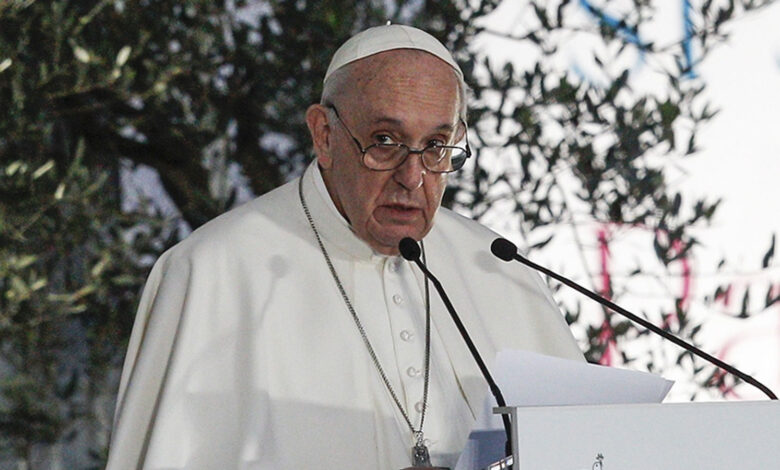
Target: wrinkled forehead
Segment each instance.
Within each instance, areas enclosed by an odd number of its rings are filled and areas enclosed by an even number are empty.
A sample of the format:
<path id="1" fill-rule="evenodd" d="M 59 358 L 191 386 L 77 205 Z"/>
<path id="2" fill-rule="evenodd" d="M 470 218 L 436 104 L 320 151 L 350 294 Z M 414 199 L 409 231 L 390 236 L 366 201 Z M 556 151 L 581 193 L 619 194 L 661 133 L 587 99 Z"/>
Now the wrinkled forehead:
<path id="1" fill-rule="evenodd" d="M 350 110 L 349 114 L 367 118 L 376 111 L 383 115 L 394 114 L 388 110 L 394 110 L 396 117 L 423 112 L 438 120 L 443 119 L 454 124 L 458 117 L 461 106 L 459 78 L 450 66 L 436 57 L 423 51 L 405 49 L 387 51 L 370 56 L 351 63 L 335 72 L 326 87 L 330 91 L 326 100 Z"/>

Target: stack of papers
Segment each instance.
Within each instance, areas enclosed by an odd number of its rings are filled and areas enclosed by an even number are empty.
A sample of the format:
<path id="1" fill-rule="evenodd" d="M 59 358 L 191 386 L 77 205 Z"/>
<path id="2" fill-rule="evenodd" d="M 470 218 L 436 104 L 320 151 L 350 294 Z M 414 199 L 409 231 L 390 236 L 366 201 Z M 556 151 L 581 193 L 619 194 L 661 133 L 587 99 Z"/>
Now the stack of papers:
<path id="1" fill-rule="evenodd" d="M 648 373 L 619 369 L 552 357 L 526 351 L 503 351 L 498 354 L 492 374 L 503 394 L 508 406 L 554 406 L 645 403 L 659 403 L 664 399 L 674 382 Z M 504 456 L 505 434 L 500 416 L 493 414 L 492 408 L 496 406 L 493 396 L 488 396 L 485 401 L 484 409 L 454 470 L 471 470 L 483 468 Z"/>

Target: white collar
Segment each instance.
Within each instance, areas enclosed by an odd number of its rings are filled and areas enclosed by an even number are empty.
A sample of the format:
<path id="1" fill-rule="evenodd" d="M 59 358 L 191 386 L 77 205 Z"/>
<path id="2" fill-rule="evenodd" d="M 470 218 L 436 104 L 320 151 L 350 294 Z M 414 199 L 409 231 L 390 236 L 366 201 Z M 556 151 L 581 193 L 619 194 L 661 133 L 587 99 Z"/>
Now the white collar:
<path id="1" fill-rule="evenodd" d="M 302 176 L 303 180 L 303 191 L 306 202 L 309 207 L 318 232 L 328 244 L 336 247 L 347 256 L 364 261 L 380 262 L 385 260 L 388 256 L 376 252 L 364 241 L 355 234 L 352 228 L 336 207 L 325 185 L 319 166 L 315 160 L 311 163 Z M 329 253 L 333 256 L 338 257 L 338 253 Z"/>

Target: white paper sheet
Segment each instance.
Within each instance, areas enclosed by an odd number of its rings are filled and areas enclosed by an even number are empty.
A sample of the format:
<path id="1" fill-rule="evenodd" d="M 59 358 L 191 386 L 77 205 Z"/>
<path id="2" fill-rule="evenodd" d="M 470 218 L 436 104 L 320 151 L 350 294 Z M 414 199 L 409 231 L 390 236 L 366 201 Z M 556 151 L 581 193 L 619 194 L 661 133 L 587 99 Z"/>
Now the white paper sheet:
<path id="1" fill-rule="evenodd" d="M 602 366 L 552 357 L 526 351 L 503 351 L 498 354 L 494 371 L 495 377 L 504 394 L 508 405 L 513 406 L 590 405 L 599 404 L 652 403 L 661 402 L 672 387 L 673 381 L 648 373 Z"/>
<path id="2" fill-rule="evenodd" d="M 508 406 L 537 406 L 654 403 L 661 402 L 669 391 L 674 382 L 652 374 L 608 367 L 557 358 L 526 351 L 502 351 L 498 355 L 491 373 L 499 386 Z M 500 458 L 504 440 L 502 422 L 499 415 L 493 415 L 492 408 L 496 406 L 493 396 L 488 396 L 485 401 L 482 419 L 478 421 L 455 469 L 460 470 L 474 470 Z"/>

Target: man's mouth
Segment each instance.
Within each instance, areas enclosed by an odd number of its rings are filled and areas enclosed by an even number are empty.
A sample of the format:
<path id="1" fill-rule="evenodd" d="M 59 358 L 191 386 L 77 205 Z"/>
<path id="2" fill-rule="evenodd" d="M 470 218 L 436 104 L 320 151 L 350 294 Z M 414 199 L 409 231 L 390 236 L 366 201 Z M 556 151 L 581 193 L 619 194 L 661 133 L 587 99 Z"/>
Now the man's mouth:
<path id="1" fill-rule="evenodd" d="M 417 217 L 422 213 L 422 209 L 416 206 L 404 204 L 386 204 L 378 207 L 379 216 L 399 220 L 409 220 Z"/>

